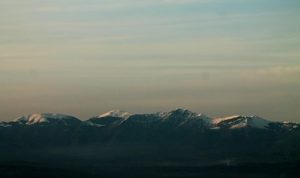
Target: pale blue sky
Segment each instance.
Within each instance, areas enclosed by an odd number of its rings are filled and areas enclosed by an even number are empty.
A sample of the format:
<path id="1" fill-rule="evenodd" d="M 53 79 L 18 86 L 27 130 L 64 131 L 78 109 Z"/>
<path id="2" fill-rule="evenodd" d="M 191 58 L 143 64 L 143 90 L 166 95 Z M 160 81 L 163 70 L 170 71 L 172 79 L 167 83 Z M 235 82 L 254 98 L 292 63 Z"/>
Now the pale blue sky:
<path id="1" fill-rule="evenodd" d="M 71 114 L 84 119 L 111 109 L 120 109 L 138 113 L 169 110 L 178 107 L 183 107 L 212 116 L 224 116 L 234 114 L 255 114 L 272 120 L 283 120 L 300 121 L 300 79 L 300 1 L 296 0 L 175 0 L 25 0 L 2 0 L 0 6 L 0 120 L 10 120 L 20 115 L 38 112 L 54 112 Z"/>

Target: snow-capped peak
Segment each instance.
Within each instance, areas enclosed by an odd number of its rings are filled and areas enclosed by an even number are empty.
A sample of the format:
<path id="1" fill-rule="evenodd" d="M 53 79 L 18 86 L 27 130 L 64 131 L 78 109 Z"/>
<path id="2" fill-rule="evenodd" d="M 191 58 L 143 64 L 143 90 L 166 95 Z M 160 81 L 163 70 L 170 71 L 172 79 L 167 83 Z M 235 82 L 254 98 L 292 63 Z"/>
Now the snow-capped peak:
<path id="1" fill-rule="evenodd" d="M 38 124 L 45 123 L 49 123 L 54 120 L 55 121 L 64 120 L 74 120 L 79 121 L 79 120 L 71 116 L 66 115 L 62 114 L 50 113 L 34 113 L 36 114 L 31 114 L 27 116 L 23 116 L 16 119 L 12 122 L 17 122 L 22 123 L 27 125 Z"/>
<path id="2" fill-rule="evenodd" d="M 199 114 L 186 109 L 176 108 L 178 109 L 173 110 L 169 112 L 161 113 L 160 115 L 162 120 L 165 121 L 174 121 L 179 123 L 179 125 L 182 125 L 193 122 L 199 122 L 197 121 L 204 122 L 207 126 L 211 125 L 211 118 L 210 118 L 203 114 Z"/>
<path id="3" fill-rule="evenodd" d="M 241 128 L 248 126 L 250 127 L 263 129 L 267 127 L 271 122 L 267 120 L 257 116 L 248 116 L 235 115 L 231 116 L 222 118 L 217 118 L 213 119 L 213 122 L 212 122 L 215 127 L 224 127 L 232 129 Z"/>
<path id="4" fill-rule="evenodd" d="M 132 115 L 131 113 L 125 111 L 117 110 L 112 110 L 108 112 L 100 115 L 99 117 L 98 115 L 98 118 L 109 117 L 115 117 L 124 118 L 126 119 Z"/>

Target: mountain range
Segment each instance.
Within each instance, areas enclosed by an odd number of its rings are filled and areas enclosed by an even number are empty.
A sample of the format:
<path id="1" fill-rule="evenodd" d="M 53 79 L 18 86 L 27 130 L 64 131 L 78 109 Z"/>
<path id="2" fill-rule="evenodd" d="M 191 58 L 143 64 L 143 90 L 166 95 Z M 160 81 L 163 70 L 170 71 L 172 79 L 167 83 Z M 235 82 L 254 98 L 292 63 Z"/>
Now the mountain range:
<path id="1" fill-rule="evenodd" d="M 73 116 L 62 114 L 51 113 L 31 114 L 27 116 L 22 116 L 12 121 L 6 122 L 0 122 L 0 127 L 11 127 L 19 125 L 27 126 L 32 125 L 43 125 L 43 126 L 55 124 L 67 125 L 78 124 L 93 126 L 101 126 L 106 127 L 113 126 L 119 126 L 123 124 L 132 122 L 134 123 L 138 123 L 142 125 L 154 123 L 156 122 L 161 124 L 167 122 L 178 125 L 175 127 L 180 127 L 185 125 L 191 122 L 198 122 L 203 124 L 209 129 L 234 129 L 247 127 L 265 129 L 269 128 L 270 125 L 275 124 L 280 124 L 282 127 L 290 130 L 298 128 L 299 124 L 285 121 L 286 122 L 273 122 L 262 118 L 258 116 L 249 116 L 235 115 L 227 117 L 216 118 L 212 118 L 207 116 L 203 114 L 199 114 L 185 109 L 178 108 L 169 112 L 160 112 L 148 114 L 132 114 L 128 112 L 119 110 L 113 110 L 103 114 L 91 118 L 85 121 L 81 121 L 81 120 Z"/>
<path id="2" fill-rule="evenodd" d="M 51 167 L 56 166 L 62 168 L 71 167 L 82 170 L 87 170 L 87 165 L 94 166 L 93 174 L 98 175 L 100 167 L 111 165 L 138 167 L 160 166 L 187 166 L 196 165 L 201 166 L 222 165 L 226 166 L 263 163 L 282 164 L 297 162 L 297 167 L 300 159 L 300 124 L 289 122 L 275 122 L 256 116 L 245 116 L 237 115 L 220 118 L 213 118 L 184 109 L 176 109 L 171 111 L 146 114 L 133 114 L 123 111 L 115 110 L 96 116 L 84 121 L 72 116 L 61 114 L 46 113 L 23 116 L 8 122 L 0 122 L 0 171 L 2 162 L 19 162 L 41 163 Z"/>

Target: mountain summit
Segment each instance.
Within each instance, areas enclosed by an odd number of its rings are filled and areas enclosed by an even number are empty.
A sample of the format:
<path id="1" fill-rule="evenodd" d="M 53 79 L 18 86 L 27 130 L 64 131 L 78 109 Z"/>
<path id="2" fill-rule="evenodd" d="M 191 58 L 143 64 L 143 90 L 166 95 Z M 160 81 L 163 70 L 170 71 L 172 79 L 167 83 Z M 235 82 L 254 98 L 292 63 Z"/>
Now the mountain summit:
<path id="1" fill-rule="evenodd" d="M 50 113 L 34 113 L 36 114 L 31 114 L 27 116 L 23 116 L 16 119 L 12 122 L 28 125 L 41 124 L 51 124 L 56 123 L 69 124 L 82 122 L 80 120 L 72 116 L 62 114 Z"/>
<path id="2" fill-rule="evenodd" d="M 231 116 L 222 118 L 217 118 L 213 120 L 213 123 L 216 127 L 221 128 L 228 128 L 233 129 L 247 127 L 251 127 L 255 128 L 264 129 L 268 128 L 269 124 L 272 123 L 272 122 L 257 116 L 249 116 L 233 115 L 235 116 Z"/>

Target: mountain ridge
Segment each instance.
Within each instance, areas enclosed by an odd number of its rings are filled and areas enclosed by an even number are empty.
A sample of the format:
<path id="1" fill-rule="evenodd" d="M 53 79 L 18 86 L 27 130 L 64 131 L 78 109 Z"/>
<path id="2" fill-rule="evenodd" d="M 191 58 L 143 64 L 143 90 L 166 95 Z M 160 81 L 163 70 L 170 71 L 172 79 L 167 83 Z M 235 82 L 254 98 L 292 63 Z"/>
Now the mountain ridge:
<path id="1" fill-rule="evenodd" d="M 81 120 L 74 116 L 64 114 L 54 113 L 36 113 L 25 116 L 18 117 L 18 118 L 11 121 L 5 121 L 0 122 L 0 127 L 8 127 L 14 124 L 23 124 L 27 125 L 44 124 L 48 124 L 52 122 L 60 122 L 65 124 L 71 121 L 79 123 L 86 123 L 91 126 L 104 126 L 108 124 L 113 124 L 120 125 L 128 120 L 132 122 L 136 121 L 138 122 L 135 118 L 139 118 L 143 117 L 145 122 L 151 122 L 155 120 L 161 122 L 166 122 L 177 119 L 178 126 L 191 122 L 198 120 L 202 120 L 206 125 L 208 127 L 215 129 L 227 128 L 228 129 L 236 129 L 246 127 L 250 127 L 262 129 L 266 129 L 270 123 L 280 123 L 284 125 L 294 125 L 293 128 L 297 127 L 298 123 L 283 121 L 285 122 L 272 121 L 253 115 L 249 116 L 239 115 L 235 115 L 223 117 L 219 117 L 213 118 L 200 113 L 193 112 L 189 110 L 180 108 L 177 108 L 168 112 L 162 112 L 139 114 L 133 114 L 126 111 L 118 110 L 112 110 L 104 113 L 97 116 L 92 117 L 86 120 Z M 142 122 L 140 118 L 139 122 Z"/>

